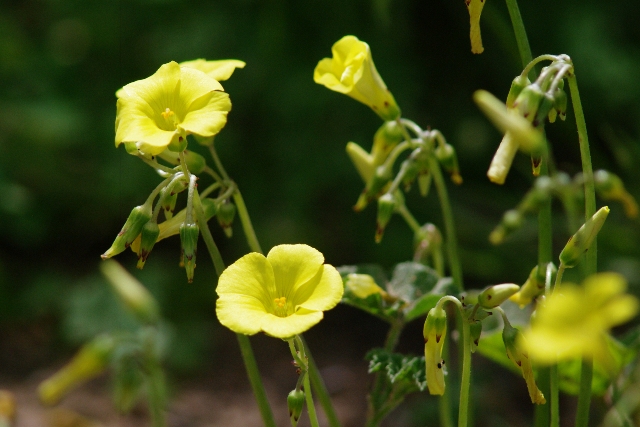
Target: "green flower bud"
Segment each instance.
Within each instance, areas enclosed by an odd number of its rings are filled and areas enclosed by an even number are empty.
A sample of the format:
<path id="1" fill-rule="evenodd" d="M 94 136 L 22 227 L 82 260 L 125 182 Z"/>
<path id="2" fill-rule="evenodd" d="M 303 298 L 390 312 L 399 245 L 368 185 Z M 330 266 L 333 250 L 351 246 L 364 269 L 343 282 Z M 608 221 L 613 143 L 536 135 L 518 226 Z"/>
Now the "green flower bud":
<path id="1" fill-rule="evenodd" d="M 471 346 L 471 350 L 474 354 L 479 344 L 479 340 L 481 336 L 482 330 L 482 321 L 475 321 L 469 323 L 470 329 Z"/>
<path id="2" fill-rule="evenodd" d="M 236 212 L 236 206 L 228 199 L 221 203 L 218 208 L 217 215 L 218 222 L 222 228 L 225 234 L 229 238 L 231 238 L 233 230 L 232 227 Z"/>
<path id="3" fill-rule="evenodd" d="M 171 194 L 169 191 L 165 192 L 166 188 L 161 191 L 161 197 L 160 202 L 162 206 L 166 220 L 170 220 L 173 216 L 177 199 L 178 193 Z"/>
<path id="4" fill-rule="evenodd" d="M 376 243 L 380 243 L 382 239 L 384 231 L 394 212 L 397 205 L 396 199 L 391 193 L 386 193 L 378 199 L 378 205 L 377 222 L 375 238 Z"/>
<path id="5" fill-rule="evenodd" d="M 171 141 L 167 147 L 168 150 L 174 152 L 178 153 L 186 150 L 188 143 L 186 136 L 177 136 L 179 137 L 174 136 Z"/>
<path id="6" fill-rule="evenodd" d="M 455 184 L 460 185 L 462 182 L 462 178 L 459 173 L 459 170 L 456 152 L 453 146 L 449 144 L 445 143 L 446 144 L 439 144 L 436 148 L 434 153 L 436 157 L 445 169 L 450 175 L 451 179 Z"/>
<path id="7" fill-rule="evenodd" d="M 135 278 L 117 262 L 111 260 L 101 264 L 100 269 L 109 282 L 113 290 L 117 296 L 122 302 L 141 322 L 151 324 L 155 323 L 159 320 L 160 314 L 159 307 L 156 301 L 147 289 Z"/>
<path id="8" fill-rule="evenodd" d="M 500 305 L 514 294 L 521 288 L 518 285 L 509 283 L 510 284 L 501 284 L 488 287 L 482 291 L 478 297 L 478 302 L 480 306 L 486 309 L 491 309 Z"/>
<path id="9" fill-rule="evenodd" d="M 108 335 L 99 335 L 90 342 L 84 345 L 68 364 L 51 377 L 41 383 L 38 388 L 38 392 L 40 399 L 44 404 L 51 405 L 55 404 L 68 392 L 82 383 L 99 375 L 107 368 L 115 347 L 116 342 L 114 338 Z"/>
<path id="10" fill-rule="evenodd" d="M 376 132 L 374 135 L 373 145 L 371 155 L 373 158 L 373 163 L 376 167 L 382 164 L 394 147 L 404 139 L 401 126 L 395 120 L 385 122 Z"/>
<path id="11" fill-rule="evenodd" d="M 478 296 L 479 298 L 480 291 L 479 291 L 475 289 L 471 289 L 464 292 L 460 297 L 460 299 L 464 307 L 470 307 L 478 303 Z"/>
<path id="12" fill-rule="evenodd" d="M 158 224 L 156 220 L 150 220 L 144 225 L 140 235 L 141 239 L 141 243 L 138 252 L 137 250 L 138 259 L 137 268 L 142 269 L 150 253 L 158 239 L 160 232 Z"/>
<path id="13" fill-rule="evenodd" d="M 509 299 L 517 304 L 522 308 L 532 302 L 534 298 L 536 298 L 544 293 L 545 286 L 544 275 L 539 275 L 538 273 L 539 269 L 537 264 L 531 271 L 527 279 L 518 292 L 511 296 Z"/>
<path id="14" fill-rule="evenodd" d="M 542 98 L 539 103 L 538 108 L 532 121 L 532 126 L 537 127 L 544 125 L 545 121 L 549 114 L 553 109 L 555 101 L 554 97 L 548 93 L 544 93 Z"/>
<path id="15" fill-rule="evenodd" d="M 413 183 L 418 176 L 420 172 L 419 168 L 415 161 L 409 159 L 403 161 L 401 167 L 401 171 L 405 171 L 402 178 L 403 189 L 404 187 L 405 192 L 409 192 Z"/>
<path id="16" fill-rule="evenodd" d="M 138 206 L 133 209 L 120 232 L 118 234 L 112 245 L 105 253 L 101 255 L 101 259 L 107 259 L 124 251 L 136 238 L 140 233 L 143 227 L 150 219 L 152 215 L 151 203 L 145 203 L 144 205 Z"/>
<path id="17" fill-rule="evenodd" d="M 568 268 L 575 267 L 579 262 L 583 254 L 589 249 L 605 221 L 608 215 L 610 210 L 607 205 L 599 210 L 584 224 L 580 228 L 569 240 L 562 251 L 559 257 L 561 264 Z"/>
<path id="18" fill-rule="evenodd" d="M 608 200 L 612 200 L 621 202 L 625 211 L 626 216 L 630 218 L 634 218 L 638 216 L 638 205 L 633 196 L 627 192 L 621 179 L 614 174 L 605 170 L 599 170 L 594 173 L 594 180 L 595 188 L 601 198 Z"/>
<path id="19" fill-rule="evenodd" d="M 296 427 L 299 419 L 301 415 L 305 402 L 305 394 L 303 390 L 293 389 L 288 395 L 287 400 L 287 404 L 292 427 Z"/>
<path id="20" fill-rule="evenodd" d="M 514 104 L 517 97 L 519 96 L 523 89 L 531 84 L 530 80 L 525 76 L 519 75 L 513 80 L 507 97 L 506 104 L 507 108 L 511 109 L 514 108 Z"/>
<path id="21" fill-rule="evenodd" d="M 509 210 L 504 213 L 501 223 L 490 233 L 489 240 L 492 244 L 497 245 L 502 243 L 506 237 L 516 230 L 521 227 L 522 223 L 522 216 L 520 212 L 516 210 Z"/>
<path id="22" fill-rule="evenodd" d="M 189 284 L 193 281 L 195 266 L 196 268 L 196 263 L 197 243 L 199 235 L 199 226 L 195 223 L 185 223 L 180 226 L 180 234 L 182 249 L 182 257 Z"/>
<path id="23" fill-rule="evenodd" d="M 546 400 L 544 396 L 537 386 L 535 380 L 531 363 L 529 359 L 527 351 L 522 347 L 525 347 L 524 339 L 521 332 L 517 329 L 512 327 L 507 321 L 505 323 L 502 335 L 508 358 L 513 361 L 521 372 L 526 382 L 531 401 L 536 404 L 545 404 Z"/>
<path id="24" fill-rule="evenodd" d="M 447 325 L 446 312 L 437 306 L 430 310 L 424 325 L 423 332 L 425 343 L 426 379 L 430 394 L 435 395 L 443 395 L 445 390 L 445 384 L 444 377 L 445 373 L 444 368 L 445 361 L 442 358 L 442 351 L 446 334 Z"/>
<path id="25" fill-rule="evenodd" d="M 197 175 L 203 172 L 206 166 L 206 159 L 201 155 L 193 151 L 187 150 L 183 150 L 183 154 L 188 168 L 190 172 Z M 157 156 L 173 165 L 180 165 L 180 159 L 179 154 L 180 150 L 177 152 L 173 150 L 172 151 L 170 146 L 169 149 L 164 151 Z"/>
<path id="26" fill-rule="evenodd" d="M 520 93 L 514 102 L 513 108 L 518 110 L 522 116 L 532 122 L 536 116 L 540 104 L 544 97 L 544 93 L 536 82 L 524 88 Z"/>
<path id="27" fill-rule="evenodd" d="M 373 163 L 373 158 L 370 154 L 357 144 L 353 142 L 349 142 L 346 147 L 346 151 L 348 155 L 365 184 L 371 179 L 375 171 L 375 167 Z"/>
<path id="28" fill-rule="evenodd" d="M 414 235 L 414 262 L 427 263 L 428 257 L 432 258 L 435 265 L 442 262 L 442 254 L 441 250 L 442 246 L 442 235 L 436 226 L 431 223 L 425 223 Z"/>
<path id="29" fill-rule="evenodd" d="M 384 166 L 378 166 L 372 178 L 367 183 L 365 188 L 359 197 L 353 209 L 357 212 L 361 211 L 381 192 L 391 179 L 391 172 L 387 170 Z"/>
<path id="30" fill-rule="evenodd" d="M 430 188 L 432 178 L 430 173 L 428 172 L 421 172 L 418 176 L 418 186 L 420 194 L 422 197 L 426 197 L 428 195 Z"/>
<path id="31" fill-rule="evenodd" d="M 566 120 L 566 115 L 568 99 L 567 95 L 565 91 L 559 87 L 555 92 L 553 96 L 554 96 L 554 109 L 562 121 Z M 564 80 L 560 81 L 563 82 Z"/>

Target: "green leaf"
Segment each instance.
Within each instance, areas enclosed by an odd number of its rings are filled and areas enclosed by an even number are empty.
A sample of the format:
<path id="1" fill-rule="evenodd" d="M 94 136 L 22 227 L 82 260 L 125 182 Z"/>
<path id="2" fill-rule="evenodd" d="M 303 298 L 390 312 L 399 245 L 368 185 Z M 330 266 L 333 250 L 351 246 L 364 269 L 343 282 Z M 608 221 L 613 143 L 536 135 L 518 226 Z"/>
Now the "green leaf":
<path id="1" fill-rule="evenodd" d="M 404 390 L 406 394 L 416 391 L 424 391 L 427 387 L 425 372 L 425 361 L 424 357 L 408 356 L 396 353 L 392 353 L 380 348 L 371 350 L 364 358 L 369 361 L 369 373 L 378 372 L 384 372 L 392 385 L 393 383 L 397 390 Z"/>
<path id="2" fill-rule="evenodd" d="M 431 291 L 436 285 L 440 277 L 436 271 L 422 264 L 413 262 L 404 262 L 395 266 L 391 280 L 387 286 L 389 293 L 407 303 L 411 303 Z"/>
<path id="3" fill-rule="evenodd" d="M 436 305 L 440 298 L 446 295 L 452 295 L 456 293 L 456 288 L 451 277 L 444 278 L 441 278 L 429 292 L 419 297 L 410 304 L 404 308 L 405 318 L 407 322 L 424 315 Z"/>

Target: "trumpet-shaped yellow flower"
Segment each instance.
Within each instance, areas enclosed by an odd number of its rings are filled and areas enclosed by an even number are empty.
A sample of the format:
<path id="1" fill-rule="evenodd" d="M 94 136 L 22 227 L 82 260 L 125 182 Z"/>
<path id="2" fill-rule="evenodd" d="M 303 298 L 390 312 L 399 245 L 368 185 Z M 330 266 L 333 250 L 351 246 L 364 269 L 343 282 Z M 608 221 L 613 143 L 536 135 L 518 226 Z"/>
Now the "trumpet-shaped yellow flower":
<path id="1" fill-rule="evenodd" d="M 427 384 L 430 394 L 435 395 L 443 395 L 445 391 L 445 362 L 442 358 L 442 353 L 447 330 L 447 323 L 446 312 L 440 307 L 436 306 L 429 311 L 428 315 L 423 328 L 423 334 L 425 342 L 425 350 L 426 376 Z"/>
<path id="2" fill-rule="evenodd" d="M 221 276 L 216 290 L 219 296 L 216 305 L 217 317 L 222 324 L 237 333 L 252 335 L 262 331 L 274 337 L 285 339 L 305 331 L 319 322 L 323 317 L 323 312 L 332 308 L 340 301 L 343 293 L 343 283 L 340 275 L 334 267 L 324 263 L 324 257 L 320 252 L 310 246 L 300 244 L 296 245 L 280 245 L 273 248 L 266 257 L 258 253 L 247 254 L 226 269 Z"/>
<path id="3" fill-rule="evenodd" d="M 638 311 L 638 300 L 633 296 L 625 294 L 626 283 L 623 277 L 616 273 L 600 273 L 588 277 L 581 286 L 563 283 L 547 298 L 544 305 L 539 308 L 531 327 L 524 335 L 529 344 L 529 354 L 537 361 L 544 363 L 554 363 L 560 360 L 572 359 L 582 356 L 592 357 L 606 366 L 610 366 L 611 359 L 604 336 L 611 327 L 621 324 L 631 319 Z"/>
<path id="4" fill-rule="evenodd" d="M 203 72 L 194 68 L 182 67 L 174 61 L 161 66 L 155 74 L 145 79 L 128 84 L 118 91 L 115 143 L 117 147 L 122 143 L 134 144 L 142 152 L 149 155 L 158 155 L 167 148 L 178 150 L 184 149 L 187 135 L 191 134 L 205 138 L 215 135 L 224 127 L 231 104 L 228 94 L 224 92 L 220 83 Z"/>
<path id="5" fill-rule="evenodd" d="M 400 116 L 400 110 L 393 96 L 380 76 L 373 62 L 370 49 L 367 43 L 360 41 L 356 36 L 345 36 L 332 46 L 333 57 L 321 59 L 314 71 L 314 81 L 332 90 L 345 94 L 370 107 L 385 121 L 394 120 Z"/>
<path id="6" fill-rule="evenodd" d="M 197 59 L 195 60 L 181 62 L 179 65 L 183 67 L 193 68 L 203 72 L 212 78 L 218 81 L 224 81 L 229 79 L 237 67 L 238 68 L 244 68 L 246 64 L 245 62 L 238 60 L 220 60 L 208 61 L 204 59 Z"/>

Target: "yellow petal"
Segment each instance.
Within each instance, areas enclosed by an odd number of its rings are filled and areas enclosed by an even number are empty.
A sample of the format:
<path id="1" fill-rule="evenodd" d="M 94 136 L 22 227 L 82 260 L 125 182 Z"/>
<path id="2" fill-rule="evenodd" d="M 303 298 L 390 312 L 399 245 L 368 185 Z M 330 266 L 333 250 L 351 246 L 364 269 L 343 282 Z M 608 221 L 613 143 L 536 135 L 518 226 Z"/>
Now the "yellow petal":
<path id="1" fill-rule="evenodd" d="M 274 337 L 278 338 L 285 339 L 304 332 L 322 320 L 324 314 L 320 311 L 316 311 L 300 310 L 292 315 L 285 317 L 279 317 L 271 314 L 262 320 L 261 327 L 264 332 Z"/>
<path id="2" fill-rule="evenodd" d="M 470 15 L 470 36 L 472 53 L 477 54 L 482 53 L 484 49 L 482 43 L 480 27 L 480 19 L 485 0 L 466 0 L 466 4 Z"/>
<path id="3" fill-rule="evenodd" d="M 275 286 L 277 290 L 278 296 L 283 296 L 290 299 L 298 288 L 308 282 L 318 274 L 324 262 L 324 256 L 317 250 L 307 245 L 299 244 L 294 245 L 280 245 L 271 249 L 267 256 L 267 259 L 272 267 L 275 279 Z"/>
<path id="4" fill-rule="evenodd" d="M 344 289 L 342 278 L 339 273 L 333 266 L 324 264 L 322 270 L 322 274 L 320 280 L 316 283 L 312 280 L 303 285 L 298 288 L 293 296 L 294 300 L 294 304 L 311 311 L 326 311 L 336 306 L 340 301 L 342 297 Z"/>
<path id="5" fill-rule="evenodd" d="M 248 335 L 252 335 L 262 331 L 263 329 L 262 325 L 269 322 L 270 318 L 278 317 L 267 312 L 264 305 L 261 300 L 257 299 L 253 296 L 229 293 L 221 295 L 216 304 L 216 313 L 220 323 L 235 332 Z"/>
<path id="6" fill-rule="evenodd" d="M 208 61 L 204 59 L 198 59 L 196 60 L 181 62 L 179 65 L 183 67 L 193 68 L 203 72 L 212 78 L 218 81 L 224 81 L 230 78 L 236 68 L 244 68 L 246 64 L 242 61 L 233 59 L 229 60 L 220 60 Z"/>
<path id="7" fill-rule="evenodd" d="M 264 311 L 268 311 L 276 294 L 276 286 L 274 276 L 274 272 L 271 265 L 263 255 L 256 253 L 251 253 L 242 257 L 226 269 L 223 272 L 219 279 L 216 291 L 220 297 L 227 294 L 234 294 L 247 296 L 261 302 L 265 308 Z M 243 316 L 239 312 L 237 316 Z"/>
<path id="8" fill-rule="evenodd" d="M 196 102 L 192 104 L 189 110 L 179 127 L 185 130 L 186 132 L 204 137 L 210 137 L 216 135 L 226 125 L 228 112 L 231 108 L 231 103 L 228 94 L 223 92 L 213 92 L 202 97 Z"/>

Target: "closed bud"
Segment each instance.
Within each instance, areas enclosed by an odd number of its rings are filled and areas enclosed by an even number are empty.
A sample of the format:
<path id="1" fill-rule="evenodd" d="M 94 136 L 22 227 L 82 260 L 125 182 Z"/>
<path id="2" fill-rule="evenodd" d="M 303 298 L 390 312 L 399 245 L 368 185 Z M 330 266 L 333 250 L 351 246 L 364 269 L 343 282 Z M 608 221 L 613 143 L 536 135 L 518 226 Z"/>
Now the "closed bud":
<path id="1" fill-rule="evenodd" d="M 401 171 L 403 171 L 402 181 L 403 187 L 406 192 L 410 191 L 412 185 L 415 180 L 418 176 L 420 172 L 419 168 L 415 161 L 407 159 L 403 161 L 401 167 Z"/>
<path id="2" fill-rule="evenodd" d="M 521 227 L 522 223 L 522 216 L 520 212 L 516 210 L 509 210 L 504 213 L 501 223 L 490 233 L 489 239 L 490 242 L 495 245 L 502 243 L 506 237 L 516 230 Z"/>
<path id="3" fill-rule="evenodd" d="M 145 203 L 144 205 L 138 206 L 133 209 L 120 232 L 118 234 L 112 245 L 105 253 L 101 255 L 102 259 L 107 259 L 124 251 L 128 247 L 140 233 L 143 227 L 150 219 L 152 215 L 152 208 L 151 203 Z"/>
<path id="4" fill-rule="evenodd" d="M 470 344 L 471 350 L 474 354 L 479 344 L 479 340 L 481 336 L 482 330 L 482 321 L 473 321 L 469 323 L 470 329 L 470 336 L 471 340 Z"/>
<path id="5" fill-rule="evenodd" d="M 441 308 L 437 306 L 430 310 L 424 325 L 423 332 L 425 343 L 426 379 L 430 394 L 435 395 L 443 395 L 445 391 L 445 382 L 444 378 L 445 372 L 445 362 L 442 358 L 442 351 L 446 334 L 447 325 L 446 312 Z"/>
<path id="6" fill-rule="evenodd" d="M 378 208 L 376 229 L 375 240 L 378 244 L 382 239 L 383 234 L 386 227 L 392 216 L 395 211 L 397 204 L 395 197 L 390 193 L 386 193 L 378 199 Z"/>
<path id="7" fill-rule="evenodd" d="M 559 257 L 561 264 L 568 268 L 575 267 L 579 262 L 583 254 L 590 248 L 606 219 L 610 210 L 607 205 L 599 210 L 584 224 L 580 228 L 569 240 L 562 251 Z"/>
<path id="8" fill-rule="evenodd" d="M 537 112 L 541 102 L 544 98 L 544 93 L 536 82 L 525 87 L 520 93 L 514 102 L 513 108 L 518 110 L 520 114 L 531 122 L 535 119 Z"/>
<path id="9" fill-rule="evenodd" d="M 614 174 L 605 170 L 599 170 L 594 173 L 594 180 L 595 188 L 601 198 L 608 200 L 618 201 L 622 203 L 627 217 L 634 218 L 638 216 L 638 205 L 633 196 L 627 192 L 621 179 Z"/>
<path id="10" fill-rule="evenodd" d="M 514 109 L 514 104 L 517 97 L 519 96 L 523 89 L 531 84 L 530 80 L 525 76 L 519 75 L 513 80 L 507 97 L 506 104 L 507 108 Z"/>
<path id="11" fill-rule="evenodd" d="M 357 212 L 362 211 L 371 201 L 377 197 L 377 196 L 389 182 L 391 178 L 391 173 L 383 166 L 378 166 L 376 169 L 374 174 L 367 184 L 365 188 L 359 197 L 354 209 Z"/>
<path id="12" fill-rule="evenodd" d="M 554 108 L 555 99 L 550 93 L 545 93 L 539 103 L 538 108 L 534 117 L 531 124 L 535 127 L 543 126 L 549 114 Z"/>
<path id="13" fill-rule="evenodd" d="M 431 183 L 432 178 L 430 173 L 428 172 L 421 172 L 418 176 L 418 184 L 420 195 L 425 198 L 428 194 L 430 189 Z"/>
<path id="14" fill-rule="evenodd" d="M 529 359 L 528 353 L 524 347 L 526 347 L 522 333 L 517 329 L 513 327 L 507 322 L 505 323 L 502 336 L 508 357 L 517 367 L 521 372 L 525 380 L 532 403 L 537 404 L 546 404 L 546 399 L 535 383 L 535 379 L 531 363 Z"/>
<path id="15" fill-rule="evenodd" d="M 544 273 L 542 275 L 538 274 L 540 268 L 536 265 L 531 271 L 527 279 L 518 292 L 511 296 L 509 299 L 517 304 L 522 308 L 532 302 L 534 298 L 536 298 L 544 293 L 545 288 Z"/>
<path id="16" fill-rule="evenodd" d="M 180 226 L 180 234 L 182 249 L 182 256 L 185 269 L 187 274 L 188 282 L 192 282 L 193 280 L 196 263 L 197 243 L 199 235 L 199 228 L 196 223 L 185 223 Z"/>
<path id="17" fill-rule="evenodd" d="M 227 199 L 219 205 L 217 213 L 217 217 L 219 225 L 221 226 L 225 234 L 229 238 L 231 238 L 233 230 L 232 227 L 233 223 L 236 213 L 236 206 L 232 202 Z"/>
<path id="18" fill-rule="evenodd" d="M 174 213 L 178 195 L 177 193 L 171 194 L 163 190 L 161 193 L 161 197 L 160 202 L 162 205 L 163 211 L 166 219 L 169 220 L 172 218 Z"/>
<path id="19" fill-rule="evenodd" d="M 437 146 L 434 153 L 436 157 L 445 169 L 450 175 L 451 179 L 455 184 L 460 185 L 462 182 L 462 178 L 459 173 L 459 170 L 456 152 L 453 146 L 449 144 L 445 143 Z"/>
<path id="20" fill-rule="evenodd" d="M 101 335 L 84 345 L 68 364 L 51 377 L 41 383 L 37 390 L 41 401 L 45 404 L 52 405 L 56 403 L 68 392 L 82 383 L 99 375 L 107 368 L 114 350 L 116 342 L 114 338 L 108 335 Z"/>
<path id="21" fill-rule="evenodd" d="M 192 173 L 197 175 L 203 172 L 206 167 L 206 159 L 201 155 L 193 151 L 188 150 L 184 150 L 183 153 L 188 170 Z M 173 151 L 170 149 L 164 151 L 157 156 L 173 165 L 180 165 L 179 151 L 177 152 Z"/>
<path id="22" fill-rule="evenodd" d="M 160 232 L 158 224 L 156 220 L 149 220 L 143 227 L 140 237 L 140 246 L 137 252 L 138 258 L 137 268 L 142 269 L 150 253 L 158 239 Z"/>
<path id="23" fill-rule="evenodd" d="M 500 305 L 508 299 L 520 289 L 518 285 L 510 283 L 506 284 L 501 284 L 488 287 L 482 291 L 478 297 L 478 302 L 480 306 L 486 309 L 491 309 Z"/>
<path id="24" fill-rule="evenodd" d="M 373 158 L 373 162 L 374 166 L 378 166 L 382 164 L 394 147 L 404 139 L 401 126 L 394 120 L 385 122 L 376 132 L 374 135 L 373 145 L 371 155 Z"/>
<path id="25" fill-rule="evenodd" d="M 357 144 L 353 142 L 349 142 L 346 147 L 346 151 L 348 155 L 362 179 L 366 184 L 371 179 L 375 171 L 375 167 L 373 163 L 373 156 L 367 152 Z"/>
<path id="26" fill-rule="evenodd" d="M 292 427 L 296 427 L 304 406 L 305 400 L 305 394 L 303 390 L 293 389 L 288 395 L 287 400 L 287 404 Z"/>
<path id="27" fill-rule="evenodd" d="M 345 289 L 359 298 L 364 299 L 371 295 L 379 294 L 385 299 L 388 295 L 375 281 L 372 276 L 365 274 L 357 274 L 353 273 L 348 275 L 345 284 Z"/>
<path id="28" fill-rule="evenodd" d="M 567 95 L 565 91 L 559 87 L 554 93 L 554 110 L 563 122 L 566 118 L 566 113 L 567 109 L 568 99 Z"/>
<path id="29" fill-rule="evenodd" d="M 156 323 L 159 319 L 159 307 L 156 301 L 147 289 L 142 284 L 117 262 L 111 260 L 101 264 L 100 268 L 102 272 L 107 279 L 119 300 L 142 322 L 151 324 Z"/>

